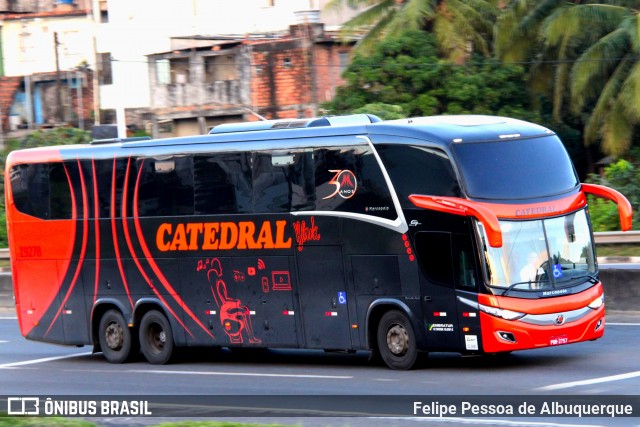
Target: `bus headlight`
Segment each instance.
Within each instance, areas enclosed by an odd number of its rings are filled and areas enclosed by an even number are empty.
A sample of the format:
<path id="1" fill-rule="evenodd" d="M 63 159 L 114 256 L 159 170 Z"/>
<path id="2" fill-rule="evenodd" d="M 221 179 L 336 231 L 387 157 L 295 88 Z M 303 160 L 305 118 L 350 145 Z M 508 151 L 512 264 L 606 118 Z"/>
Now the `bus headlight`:
<path id="1" fill-rule="evenodd" d="M 590 303 L 589 305 L 588 303 L 588 307 L 595 310 L 596 309 L 600 308 L 604 303 L 604 299 L 602 295 L 601 295 Z"/>
<path id="2" fill-rule="evenodd" d="M 478 308 L 482 311 L 491 315 L 502 318 L 508 320 L 516 320 L 525 316 L 525 313 L 516 312 L 506 309 L 500 309 L 495 307 L 487 306 L 482 304 L 478 304 Z"/>

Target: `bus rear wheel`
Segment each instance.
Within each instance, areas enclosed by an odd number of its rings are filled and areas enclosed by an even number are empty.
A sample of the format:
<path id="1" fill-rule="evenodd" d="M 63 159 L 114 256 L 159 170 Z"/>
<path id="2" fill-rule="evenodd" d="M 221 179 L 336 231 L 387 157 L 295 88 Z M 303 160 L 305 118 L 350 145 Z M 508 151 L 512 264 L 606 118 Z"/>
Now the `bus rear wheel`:
<path id="1" fill-rule="evenodd" d="M 403 370 L 411 369 L 415 365 L 418 355 L 414 331 L 407 316 L 401 312 L 396 310 L 392 310 L 384 314 L 379 323 L 377 333 L 377 345 L 380 356 L 387 366 L 392 369 Z"/>
<path id="2" fill-rule="evenodd" d="M 99 343 L 102 351 L 106 359 L 111 363 L 124 363 L 129 359 L 133 352 L 133 339 L 129 328 L 122 314 L 117 310 L 112 309 L 105 312 L 100 321 L 99 330 Z"/>
<path id="3" fill-rule="evenodd" d="M 141 350 L 147 361 L 152 364 L 167 364 L 171 358 L 174 348 L 173 337 L 171 327 L 165 315 L 160 312 L 155 310 L 151 310 L 144 315 L 140 323 L 139 332 L 139 337 Z"/>

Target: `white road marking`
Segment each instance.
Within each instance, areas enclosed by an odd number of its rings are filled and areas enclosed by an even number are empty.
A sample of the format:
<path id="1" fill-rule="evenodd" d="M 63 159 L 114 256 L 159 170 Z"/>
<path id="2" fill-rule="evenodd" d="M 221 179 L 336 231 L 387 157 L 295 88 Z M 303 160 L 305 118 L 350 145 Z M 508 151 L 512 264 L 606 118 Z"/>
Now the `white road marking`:
<path id="1" fill-rule="evenodd" d="M 223 376 L 237 376 L 260 377 L 271 377 L 294 378 L 326 379 L 353 379 L 353 376 L 342 376 L 320 375 L 296 374 L 274 374 L 260 373 L 238 372 L 230 372 L 188 371 L 166 370 L 152 370 L 140 369 L 138 370 L 128 370 L 129 373 L 146 373 L 157 374 L 180 375 L 200 375 Z"/>
<path id="2" fill-rule="evenodd" d="M 16 316 L 10 317 L 11 316 L 8 316 L 4 317 L 0 317 L 0 320 L 17 320 L 17 317 Z"/>
<path id="3" fill-rule="evenodd" d="M 564 389 L 584 385 L 589 385 L 607 382 L 629 379 L 630 378 L 640 377 L 640 371 L 636 371 L 623 374 L 609 376 L 578 381 L 555 384 L 542 387 L 536 389 L 536 390 L 545 391 Z"/>
<path id="4" fill-rule="evenodd" d="M 0 344 L 3 343 L 8 343 L 9 341 L 4 340 L 0 340 Z"/>
<path id="5" fill-rule="evenodd" d="M 640 326 L 640 323 L 613 323 L 607 322 L 606 325 L 609 326 Z"/>
<path id="6" fill-rule="evenodd" d="M 44 363 L 50 361 L 52 361 L 76 357 L 89 355 L 93 354 L 90 352 L 86 352 L 84 353 L 78 353 L 66 355 L 49 357 L 47 358 L 36 359 L 10 363 L 0 364 L 0 369 L 5 368 L 10 368 L 33 364 Z"/>

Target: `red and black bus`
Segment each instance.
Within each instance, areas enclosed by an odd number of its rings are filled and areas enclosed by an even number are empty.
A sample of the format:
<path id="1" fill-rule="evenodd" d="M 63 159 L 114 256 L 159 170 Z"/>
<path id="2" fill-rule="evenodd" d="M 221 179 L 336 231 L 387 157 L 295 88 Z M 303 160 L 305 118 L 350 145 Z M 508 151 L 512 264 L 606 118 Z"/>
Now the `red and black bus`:
<path id="1" fill-rule="evenodd" d="M 207 135 L 159 140 L 102 140 L 89 144 L 14 151 L 8 156 L 5 179 L 8 228 L 17 315 L 22 334 L 29 339 L 69 345 L 91 345 L 111 362 L 122 363 L 141 352 L 151 364 L 167 363 L 176 347 L 203 346 L 318 349 L 348 351 L 370 350 L 394 369 L 410 369 L 421 352 L 450 351 L 471 354 L 506 352 L 598 339 L 604 334 L 605 311 L 585 193 L 606 197 L 618 203 L 622 230 L 631 228 L 631 206 L 622 194 L 605 187 L 580 183 L 566 150 L 554 132 L 532 123 L 492 116 L 443 116 L 384 121 L 368 115 L 351 116 L 219 125 Z"/>

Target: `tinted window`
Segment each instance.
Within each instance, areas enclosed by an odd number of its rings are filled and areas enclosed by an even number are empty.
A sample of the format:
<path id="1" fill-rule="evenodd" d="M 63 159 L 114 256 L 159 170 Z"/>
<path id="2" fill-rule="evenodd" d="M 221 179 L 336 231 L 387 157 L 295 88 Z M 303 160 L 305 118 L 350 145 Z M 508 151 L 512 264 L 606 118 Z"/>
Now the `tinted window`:
<path id="1" fill-rule="evenodd" d="M 454 268 L 452 260 L 452 251 L 451 234 L 444 232 L 420 232 L 415 234 L 415 243 L 418 259 L 424 273 L 430 281 L 443 285 L 453 287 L 454 273 L 453 275 Z"/>
<path id="2" fill-rule="evenodd" d="M 104 160 L 95 160 L 95 175 L 94 179 L 97 181 L 98 193 L 98 206 L 99 210 L 98 215 L 101 218 L 108 218 L 112 216 L 112 208 L 114 217 L 120 217 L 122 213 L 121 210 L 125 177 L 128 159 L 122 159 L 112 160 L 114 159 Z M 130 201 L 133 198 L 132 194 L 134 190 L 135 177 L 129 177 L 129 187 Z M 114 179 L 115 181 L 115 189 L 116 193 L 114 200 L 115 204 L 113 207 L 111 199 Z"/>
<path id="3" fill-rule="evenodd" d="M 52 163 L 50 164 L 39 164 L 19 165 L 12 168 L 10 175 L 10 182 L 13 198 L 17 209 L 22 213 L 42 219 L 70 219 L 72 215 L 72 206 L 69 182 L 63 163 Z"/>
<path id="4" fill-rule="evenodd" d="M 466 143 L 454 144 L 453 148 L 467 193 L 471 197 L 489 199 L 520 199 L 545 196 L 563 193 L 575 187 L 578 183 L 571 161 L 560 140 L 555 136 L 539 138 L 480 143 Z"/>
<path id="5" fill-rule="evenodd" d="M 239 153 L 220 153 L 218 154 L 194 155 L 194 171 L 195 181 L 194 186 L 195 214 L 227 214 L 252 212 L 252 194 L 251 171 L 247 154 Z"/>
<path id="6" fill-rule="evenodd" d="M 68 219 L 72 218 L 72 200 L 69 185 L 69 181 L 65 167 L 62 163 L 53 163 L 49 165 L 49 185 L 50 207 L 50 219 Z M 76 167 L 72 168 L 77 171 L 77 164 L 73 164 Z M 73 165 L 70 162 L 69 166 Z"/>
<path id="7" fill-rule="evenodd" d="M 312 210 L 315 206 L 315 190 L 313 182 L 313 168 L 312 151 L 255 152 L 253 158 L 254 212 L 258 213 L 267 212 L 283 212 L 307 210 Z"/>
<path id="8" fill-rule="evenodd" d="M 425 147 L 389 144 L 390 145 L 375 145 L 377 150 L 386 168 L 403 207 L 414 207 L 408 199 L 408 195 L 415 194 L 461 197 L 460 187 L 449 159 L 442 151 Z"/>
<path id="9" fill-rule="evenodd" d="M 373 215 L 394 220 L 397 216 L 390 192 L 379 165 L 377 159 L 368 146 L 354 146 L 350 147 L 333 147 L 314 150 L 316 198 L 316 209 L 321 210 L 334 210 Z"/>
<path id="10" fill-rule="evenodd" d="M 49 164 L 31 164 L 29 165 L 19 165 L 12 168 L 10 176 L 12 193 L 16 208 L 22 213 L 47 220 L 50 216 L 49 199 L 50 192 L 49 187 Z M 67 193 L 69 187 L 67 183 Z"/>
<path id="11" fill-rule="evenodd" d="M 183 157 L 175 156 L 166 159 L 142 158 L 137 161 L 140 177 L 138 200 L 139 216 L 164 216 L 191 215 L 194 211 L 194 198 L 192 157 Z M 128 215 L 133 214 L 128 211 Z"/>
<path id="12" fill-rule="evenodd" d="M 477 290 L 477 272 L 475 258 L 475 254 L 472 243 L 471 236 L 463 234 L 452 234 L 453 248 L 452 247 L 454 276 L 456 285 L 459 289 L 472 290 Z"/>

